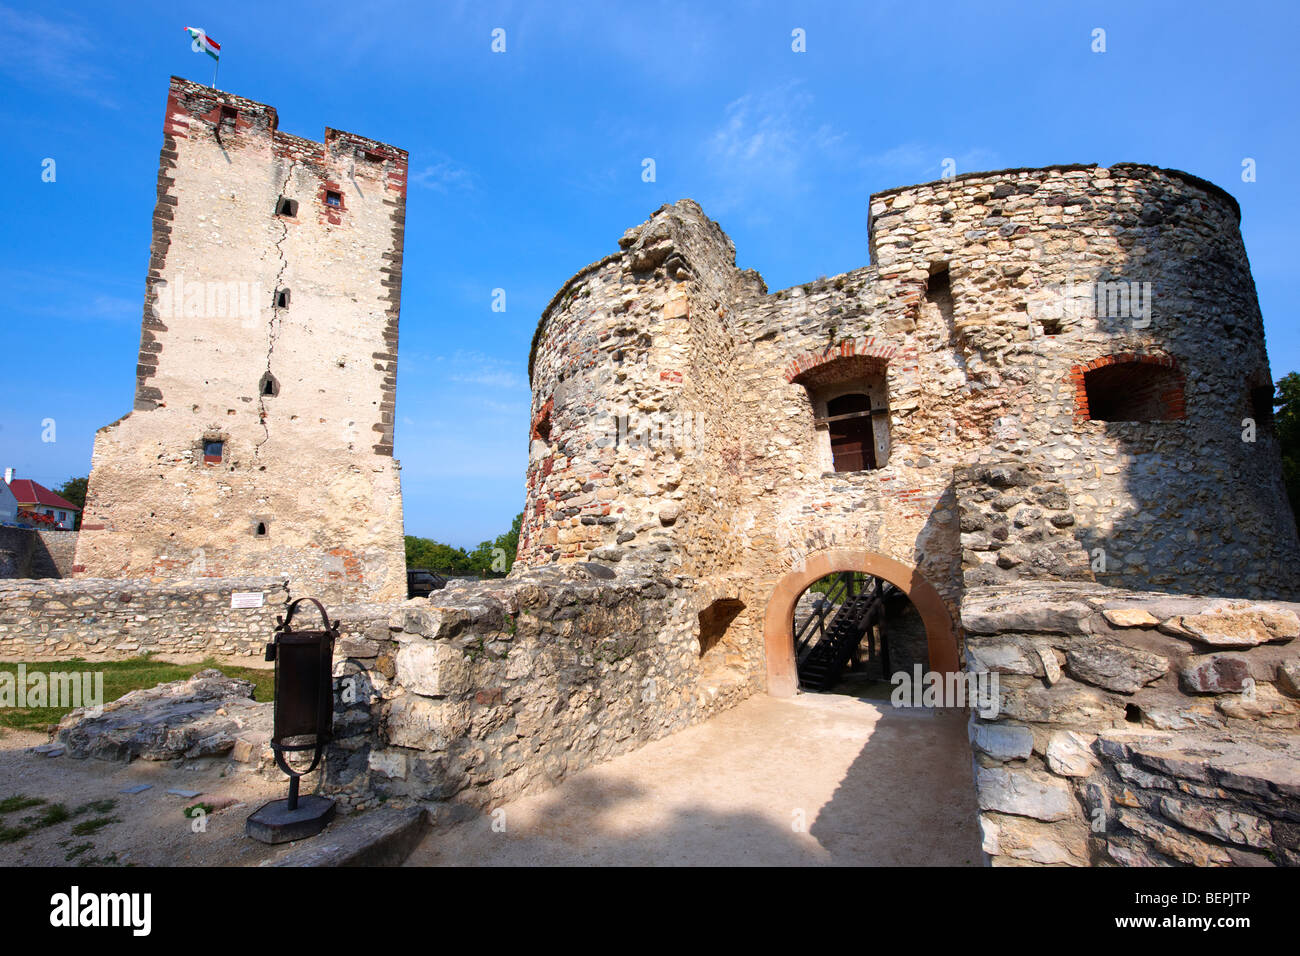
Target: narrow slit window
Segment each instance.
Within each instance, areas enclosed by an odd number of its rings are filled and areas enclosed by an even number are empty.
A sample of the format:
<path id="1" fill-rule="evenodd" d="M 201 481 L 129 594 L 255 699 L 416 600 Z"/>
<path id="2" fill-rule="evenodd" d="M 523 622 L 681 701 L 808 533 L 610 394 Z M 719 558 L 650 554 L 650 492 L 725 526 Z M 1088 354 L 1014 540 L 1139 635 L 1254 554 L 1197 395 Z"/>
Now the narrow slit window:
<path id="1" fill-rule="evenodd" d="M 287 308 L 290 303 L 290 290 L 286 289 L 277 290 L 276 297 L 276 308 Z"/>
<path id="2" fill-rule="evenodd" d="M 1258 426 L 1265 427 L 1271 426 L 1274 421 L 1274 389 L 1269 384 L 1252 388 L 1250 395 L 1252 416 Z"/>
<path id="3" fill-rule="evenodd" d="M 267 525 L 263 522 L 259 522 L 256 526 L 255 535 L 259 537 L 263 537 L 267 536 Z"/>
<path id="4" fill-rule="evenodd" d="M 298 208 L 298 201 L 284 197 L 280 197 L 277 204 L 276 211 L 277 215 L 293 218 L 297 216 Z"/>

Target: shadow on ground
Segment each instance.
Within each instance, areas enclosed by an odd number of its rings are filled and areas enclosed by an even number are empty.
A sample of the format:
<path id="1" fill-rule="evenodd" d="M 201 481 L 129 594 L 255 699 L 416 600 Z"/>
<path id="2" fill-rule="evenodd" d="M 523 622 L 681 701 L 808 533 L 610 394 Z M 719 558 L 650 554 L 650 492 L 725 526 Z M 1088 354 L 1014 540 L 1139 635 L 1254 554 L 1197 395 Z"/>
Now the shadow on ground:
<path id="1" fill-rule="evenodd" d="M 515 799 L 494 813 L 432 833 L 411 856 L 406 865 L 976 865 L 981 861 L 965 717 L 961 713 L 899 710 L 877 700 L 834 694 L 810 694 L 787 700 L 759 696 L 712 720 L 576 774 L 547 792 Z"/>

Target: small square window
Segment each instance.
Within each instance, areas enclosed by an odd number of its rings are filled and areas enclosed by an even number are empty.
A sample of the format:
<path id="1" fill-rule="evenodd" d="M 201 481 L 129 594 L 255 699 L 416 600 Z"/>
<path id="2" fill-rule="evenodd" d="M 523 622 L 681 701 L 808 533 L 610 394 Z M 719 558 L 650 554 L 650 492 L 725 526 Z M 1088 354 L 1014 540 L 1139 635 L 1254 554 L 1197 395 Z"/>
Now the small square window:
<path id="1" fill-rule="evenodd" d="M 223 457 L 224 441 L 205 440 L 204 445 L 204 462 L 208 464 L 221 464 Z"/>
<path id="2" fill-rule="evenodd" d="M 281 196 L 277 203 L 276 214 L 289 217 L 296 217 L 298 209 L 298 202 Z"/>
<path id="3" fill-rule="evenodd" d="M 220 121 L 222 124 L 233 125 L 237 122 L 238 112 L 235 107 L 222 105 L 220 112 Z"/>
<path id="4" fill-rule="evenodd" d="M 288 308 L 290 301 L 290 290 L 287 289 L 277 290 L 276 297 L 276 308 Z"/>
<path id="5" fill-rule="evenodd" d="M 334 207 L 342 207 L 342 198 L 341 193 L 331 190 L 327 190 L 325 194 L 325 201 L 327 205 Z"/>

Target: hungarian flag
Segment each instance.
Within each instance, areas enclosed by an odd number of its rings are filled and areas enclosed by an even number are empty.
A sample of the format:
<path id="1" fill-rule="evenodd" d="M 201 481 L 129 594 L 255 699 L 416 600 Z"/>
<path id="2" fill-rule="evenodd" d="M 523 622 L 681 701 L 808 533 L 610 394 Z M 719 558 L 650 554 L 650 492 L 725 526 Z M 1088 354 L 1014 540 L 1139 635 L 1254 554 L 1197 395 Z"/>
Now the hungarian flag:
<path id="1" fill-rule="evenodd" d="M 220 44 L 208 37 L 202 28 L 185 27 L 186 32 L 191 36 L 193 41 L 191 45 L 193 52 L 204 52 L 215 60 L 219 60 L 220 54 Z"/>

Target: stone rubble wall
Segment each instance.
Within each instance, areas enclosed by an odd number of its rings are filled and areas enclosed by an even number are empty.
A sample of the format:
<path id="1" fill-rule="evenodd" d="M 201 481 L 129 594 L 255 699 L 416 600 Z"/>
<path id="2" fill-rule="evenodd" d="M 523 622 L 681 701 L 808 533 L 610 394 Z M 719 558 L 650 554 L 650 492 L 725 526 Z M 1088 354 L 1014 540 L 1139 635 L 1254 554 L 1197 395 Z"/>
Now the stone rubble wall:
<path id="1" fill-rule="evenodd" d="M 0 581 L 0 657 L 11 660 L 82 657 L 118 659 L 147 653 L 260 657 L 274 630 L 277 614 L 283 614 L 289 595 L 288 579 L 273 577 L 121 580 L 95 579 Z M 264 604 L 261 608 L 230 608 L 232 592 L 262 592 Z"/>
<path id="2" fill-rule="evenodd" d="M 762 672 L 762 610 L 777 583 L 815 553 L 835 549 L 883 554 L 916 571 L 941 594 L 956 621 L 965 587 L 1026 579 L 1094 580 L 1109 586 L 1260 598 L 1300 597 L 1300 547 L 1282 485 L 1277 437 L 1265 421 L 1247 441 L 1242 422 L 1255 414 L 1251 391 L 1271 383 L 1260 314 L 1233 199 L 1216 186 L 1184 173 L 1131 164 L 1002 170 L 881 192 L 871 200 L 870 266 L 770 293 L 757 273 L 736 269 L 733 243 L 690 199 L 663 207 L 620 240 L 620 250 L 573 277 L 541 316 L 531 362 L 534 426 L 519 560 L 523 567 L 578 560 L 667 567 L 695 576 L 702 592 L 745 606 L 722 643 L 729 673 Z M 834 472 L 827 429 L 815 423 L 830 388 L 842 387 L 845 375 L 883 375 L 888 417 L 887 460 L 874 471 Z M 1080 415 L 1086 373 L 1129 360 L 1171 372 L 1184 392 L 1168 400 L 1172 420 L 1106 423 Z M 692 447 L 614 448 L 600 414 L 610 407 L 698 419 Z M 1138 283 L 1151 314 L 1096 309 L 1095 290 L 1104 283 Z M 1007 468 L 1029 484 L 998 488 Z"/>
<path id="3" fill-rule="evenodd" d="M 1129 591 L 1087 583 L 1023 582 L 969 589 L 963 605 L 967 670 L 998 676 L 1000 713 L 991 720 L 972 712 L 970 728 L 984 849 L 992 865 L 1300 865 L 1300 647 L 1300 605 Z"/>
<path id="4" fill-rule="evenodd" d="M 569 774 L 697 722 L 736 703 L 754 689 L 714 694 L 697 689 L 700 665 L 696 615 L 689 583 L 676 576 L 618 575 L 596 564 L 575 563 L 564 567 L 523 570 L 500 582 L 451 583 L 430 600 L 416 599 L 397 605 L 346 608 L 337 612 L 345 630 L 335 657 L 335 739 L 327 755 L 325 787 L 353 807 L 392 798 L 429 805 L 452 803 L 482 808 L 495 805 L 522 792 L 547 788 Z"/>
<path id="5" fill-rule="evenodd" d="M 76 531 L 0 526 L 0 579 L 63 578 L 71 575 L 78 535 Z"/>

